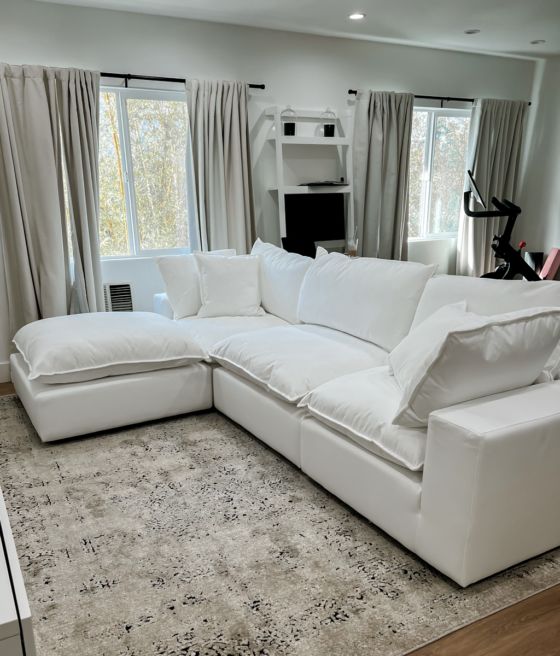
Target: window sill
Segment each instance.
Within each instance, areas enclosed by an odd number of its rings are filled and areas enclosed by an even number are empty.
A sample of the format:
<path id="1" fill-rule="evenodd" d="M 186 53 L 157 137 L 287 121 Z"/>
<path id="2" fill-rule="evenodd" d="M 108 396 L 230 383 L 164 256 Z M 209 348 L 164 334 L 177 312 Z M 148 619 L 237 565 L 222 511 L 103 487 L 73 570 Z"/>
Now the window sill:
<path id="1" fill-rule="evenodd" d="M 101 262 L 133 261 L 142 260 L 152 260 L 161 256 L 186 255 L 192 253 L 192 251 L 188 249 L 176 249 L 174 250 L 169 250 L 153 251 L 135 255 L 125 255 L 105 256 L 101 256 Z"/>
<path id="2" fill-rule="evenodd" d="M 408 239 L 408 243 L 430 242 L 443 241 L 447 241 L 456 240 L 459 234 L 455 233 L 448 233 L 446 234 L 436 235 L 432 235 L 424 237 L 416 237 Z"/>

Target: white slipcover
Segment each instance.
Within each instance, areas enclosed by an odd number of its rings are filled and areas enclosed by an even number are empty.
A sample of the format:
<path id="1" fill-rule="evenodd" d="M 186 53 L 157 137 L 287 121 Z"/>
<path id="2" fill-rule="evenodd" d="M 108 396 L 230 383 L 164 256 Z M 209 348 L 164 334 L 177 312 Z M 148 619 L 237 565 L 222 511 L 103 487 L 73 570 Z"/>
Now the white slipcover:
<path id="1" fill-rule="evenodd" d="M 373 343 L 387 350 L 394 348 L 409 331 L 421 294 L 428 279 L 433 275 L 435 267 L 411 262 L 401 262 L 369 258 L 349 258 L 338 253 L 331 253 L 315 260 L 305 275 L 298 304 L 298 319 L 305 323 L 321 325 L 350 334 Z"/>
<path id="2" fill-rule="evenodd" d="M 407 428 L 393 425 L 392 420 L 398 408 L 401 397 L 401 390 L 387 365 L 338 377 L 316 388 L 303 398 L 299 405 L 320 421 L 340 432 L 374 454 L 414 471 L 421 470 L 423 466 L 426 440 L 426 430 Z"/>
<path id="3" fill-rule="evenodd" d="M 291 323 L 297 323 L 297 308 L 300 291 L 304 276 L 312 263 L 314 259 L 295 253 L 290 253 L 269 243 L 264 243 L 258 238 L 250 252 L 260 258 L 260 285 L 263 309 Z"/>
<path id="4" fill-rule="evenodd" d="M 47 383 L 64 383 L 79 382 L 111 376 L 150 371 L 186 365 L 204 359 L 205 353 L 176 322 L 151 312 L 100 312 L 57 317 L 36 321 L 21 328 L 14 337 L 14 342 L 29 368 L 29 379 Z"/>
<path id="5" fill-rule="evenodd" d="M 247 333 L 275 327 L 291 325 L 278 317 L 270 314 L 265 314 L 261 316 L 221 317 L 188 317 L 178 321 L 178 324 L 185 332 L 202 350 L 207 361 L 211 362 L 210 352 L 214 346 L 226 338 L 242 333 Z"/>
<path id="6" fill-rule="evenodd" d="M 210 352 L 212 359 L 225 367 L 258 384 L 288 402 L 297 403 L 310 391 L 321 384 L 345 374 L 385 364 L 387 356 L 386 352 L 372 344 L 332 330 L 311 326 L 287 326 L 235 335 L 218 343 Z"/>

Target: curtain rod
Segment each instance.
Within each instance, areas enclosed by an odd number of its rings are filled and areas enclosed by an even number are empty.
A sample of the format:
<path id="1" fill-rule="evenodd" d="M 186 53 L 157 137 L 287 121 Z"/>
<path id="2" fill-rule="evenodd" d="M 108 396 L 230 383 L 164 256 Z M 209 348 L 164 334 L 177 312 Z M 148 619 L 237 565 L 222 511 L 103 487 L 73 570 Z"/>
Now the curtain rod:
<path id="1" fill-rule="evenodd" d="M 185 83 L 187 78 L 179 78 L 156 76 L 152 76 L 129 74 L 114 73 L 100 72 L 101 77 L 112 78 L 120 78 L 125 80 L 125 87 L 128 87 L 128 80 L 144 80 L 164 82 L 175 83 Z M 249 83 L 248 85 L 250 88 L 261 89 L 265 89 L 265 84 Z"/>
<path id="2" fill-rule="evenodd" d="M 463 102 L 474 103 L 476 99 L 472 98 L 452 97 L 447 97 L 431 95 L 421 95 L 415 94 L 415 98 L 427 99 L 440 101 L 443 105 L 443 102 Z M 359 91 L 355 89 L 349 89 L 347 94 L 356 95 Z M 526 103 L 530 106 L 531 102 Z"/>

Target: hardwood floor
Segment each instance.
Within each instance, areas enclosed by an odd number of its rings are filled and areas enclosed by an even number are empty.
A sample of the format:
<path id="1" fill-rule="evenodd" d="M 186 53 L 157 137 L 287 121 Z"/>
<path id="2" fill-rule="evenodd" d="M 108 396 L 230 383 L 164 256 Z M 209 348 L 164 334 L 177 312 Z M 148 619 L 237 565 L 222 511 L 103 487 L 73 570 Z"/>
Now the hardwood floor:
<path id="1" fill-rule="evenodd" d="M 14 389 L 12 383 L 0 383 L 0 396 L 6 395 L 14 393 Z"/>
<path id="2" fill-rule="evenodd" d="M 409 656 L 560 656 L 560 584 L 546 591 L 533 596 L 510 607 L 469 625 L 414 652 Z M 0 383 L 0 396 L 15 393 L 12 383 Z"/>
<path id="3" fill-rule="evenodd" d="M 469 625 L 433 643 L 413 652 L 410 656 L 560 656 L 560 585 L 552 588 Z"/>

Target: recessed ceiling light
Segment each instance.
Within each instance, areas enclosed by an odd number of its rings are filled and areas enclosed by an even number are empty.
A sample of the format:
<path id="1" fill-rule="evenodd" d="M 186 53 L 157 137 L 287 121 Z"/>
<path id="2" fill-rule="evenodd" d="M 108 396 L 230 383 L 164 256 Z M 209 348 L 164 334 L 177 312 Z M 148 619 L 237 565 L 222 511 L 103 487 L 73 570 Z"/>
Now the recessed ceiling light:
<path id="1" fill-rule="evenodd" d="M 362 20 L 365 18 L 366 14 L 361 12 L 353 12 L 353 13 L 349 15 L 349 19 L 359 21 L 357 20 Z"/>
<path id="2" fill-rule="evenodd" d="M 536 39 L 531 41 L 530 40 L 530 44 L 535 45 L 546 43 L 546 40 L 544 39 Z"/>
<path id="3" fill-rule="evenodd" d="M 463 32 L 468 35 L 472 35 L 480 33 L 480 29 L 479 29 L 473 28 L 475 29 L 468 29 Z"/>

